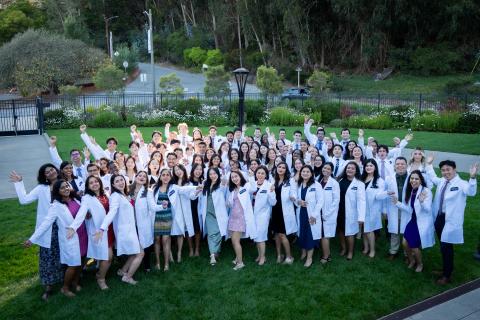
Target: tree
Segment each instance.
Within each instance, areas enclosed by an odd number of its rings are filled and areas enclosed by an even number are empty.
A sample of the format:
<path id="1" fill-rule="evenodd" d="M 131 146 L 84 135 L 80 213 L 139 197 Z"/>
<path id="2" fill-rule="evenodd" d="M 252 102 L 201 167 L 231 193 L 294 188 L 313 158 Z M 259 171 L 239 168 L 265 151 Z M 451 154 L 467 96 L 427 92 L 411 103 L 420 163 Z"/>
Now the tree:
<path id="1" fill-rule="evenodd" d="M 315 70 L 312 74 L 308 79 L 307 82 L 310 87 L 312 87 L 311 92 L 315 94 L 318 94 L 328 90 L 331 86 L 331 75 L 326 72 Z"/>
<path id="2" fill-rule="evenodd" d="M 159 85 L 161 93 L 174 94 L 182 94 L 184 90 L 183 86 L 181 84 L 180 80 L 176 74 L 174 73 L 170 73 L 170 74 L 160 77 Z"/>
<path id="3" fill-rule="evenodd" d="M 82 17 L 77 13 L 73 14 L 69 14 L 65 19 L 63 23 L 63 29 L 65 37 L 72 39 L 77 39 L 87 43 L 90 41 L 89 32 L 84 22 Z"/>
<path id="4" fill-rule="evenodd" d="M 224 69 L 224 65 L 219 65 L 217 66 L 210 66 L 205 73 L 206 79 L 206 85 L 204 89 L 205 95 L 210 96 L 217 96 L 215 97 L 223 96 L 231 92 L 228 81 L 229 81 L 229 75 Z"/>
<path id="5" fill-rule="evenodd" d="M 197 67 L 197 68 L 201 67 L 207 58 L 207 52 L 206 50 L 199 47 L 192 47 L 194 48 L 186 49 L 184 51 L 184 62 L 185 66 L 190 67 Z"/>
<path id="6" fill-rule="evenodd" d="M 263 66 L 258 67 L 257 71 L 256 80 L 257 87 L 266 95 L 273 95 L 281 93 L 283 89 L 282 82 L 282 77 L 278 75 L 276 68 Z"/>
<path id="7" fill-rule="evenodd" d="M 131 74 L 130 73 L 137 68 L 139 59 L 138 49 L 133 45 L 130 49 L 126 43 L 119 45 L 115 51 L 115 54 L 113 60 L 114 63 L 118 68 L 123 69 L 123 62 L 126 61 L 128 62 L 127 73 Z M 117 54 L 118 51 L 118 56 Z"/>
<path id="8" fill-rule="evenodd" d="M 30 28 L 38 28 L 44 25 L 45 17 L 41 10 L 25 0 L 21 0 L 14 3 L 5 9 L 0 11 L 0 44 L 9 41 L 15 34 L 23 32 Z"/>
<path id="9" fill-rule="evenodd" d="M 16 84 L 21 86 L 21 91 L 25 94 L 32 94 L 42 91 L 56 92 L 58 87 L 63 85 L 72 84 L 79 79 L 90 78 L 107 57 L 99 50 L 89 47 L 81 41 L 68 39 L 60 35 L 50 33 L 44 30 L 29 30 L 24 33 L 18 34 L 9 42 L 0 47 L 0 87 L 10 87 Z"/>
<path id="10" fill-rule="evenodd" d="M 96 87 L 101 90 L 105 90 L 110 92 L 121 89 L 124 85 L 123 76 L 124 78 L 124 72 L 111 63 L 107 63 L 101 67 L 96 73 L 93 79 Z"/>
<path id="11" fill-rule="evenodd" d="M 207 53 L 207 57 L 204 63 L 209 66 L 215 66 L 222 65 L 224 61 L 224 58 L 220 50 L 218 49 L 214 49 L 212 50 L 208 50 Z"/>

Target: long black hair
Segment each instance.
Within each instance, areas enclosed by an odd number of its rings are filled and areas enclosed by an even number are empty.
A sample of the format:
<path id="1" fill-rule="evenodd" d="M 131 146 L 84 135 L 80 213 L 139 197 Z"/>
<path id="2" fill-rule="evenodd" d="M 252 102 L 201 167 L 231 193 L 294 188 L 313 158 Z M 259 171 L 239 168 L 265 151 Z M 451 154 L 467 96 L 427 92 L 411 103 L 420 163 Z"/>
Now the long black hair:
<path id="1" fill-rule="evenodd" d="M 146 182 L 144 186 L 144 189 L 141 195 L 139 196 L 142 198 L 146 198 L 148 193 L 149 185 L 148 173 L 144 170 L 141 170 L 136 173 L 134 182 L 130 185 L 129 190 L 129 196 L 132 197 L 135 195 L 135 190 L 137 185 L 136 180 L 137 176 L 142 173 L 144 173 L 146 176 Z"/>
<path id="2" fill-rule="evenodd" d="M 357 163 L 353 161 L 349 161 L 345 166 L 343 170 L 341 175 L 337 178 L 337 181 L 340 181 L 347 178 L 346 170 L 349 165 L 354 165 L 356 169 L 356 172 L 354 178 L 358 180 L 361 180 L 360 169 Z"/>
<path id="3" fill-rule="evenodd" d="M 189 181 L 192 183 L 196 183 L 198 181 L 195 181 L 194 172 L 195 171 L 197 167 L 200 167 L 202 169 L 202 173 L 200 177 L 197 179 L 199 180 L 198 183 L 200 183 L 203 181 L 204 177 L 204 168 L 203 164 L 193 163 L 192 166 L 190 173 Z"/>
<path id="4" fill-rule="evenodd" d="M 237 186 L 233 183 L 232 178 L 232 174 L 234 173 L 238 175 L 239 175 L 240 179 L 240 187 L 242 187 L 246 184 L 246 180 L 243 175 L 240 171 L 233 171 L 230 173 L 229 182 L 229 190 L 230 192 L 234 191 Z"/>
<path id="5" fill-rule="evenodd" d="M 277 171 L 278 170 L 278 166 L 283 165 L 285 166 L 286 170 L 284 176 L 284 178 L 282 184 L 287 183 L 289 182 L 290 176 L 290 172 L 287 164 L 285 164 L 287 163 L 283 161 L 279 163 L 278 164 L 274 169 L 274 182 L 276 187 L 280 186 L 279 185 L 279 179 Z"/>
<path id="6" fill-rule="evenodd" d="M 315 181 L 313 169 L 309 166 L 311 165 L 304 165 L 300 170 L 300 172 L 298 184 L 299 186 L 303 183 L 303 179 L 301 175 L 301 173 L 304 169 L 308 169 L 310 171 L 311 175 L 311 176 L 307 182 L 306 180 L 306 186 L 307 188 L 312 185 Z"/>
<path id="7" fill-rule="evenodd" d="M 323 168 L 326 166 L 330 166 L 332 173 L 330 176 L 330 177 L 334 178 L 333 176 L 334 168 L 334 164 L 331 162 L 327 162 L 323 163 L 320 170 L 322 172 L 321 176 L 320 174 L 317 181 L 320 182 L 322 181 L 324 177 L 323 172 Z"/>
<path id="8" fill-rule="evenodd" d="M 377 186 L 377 182 L 380 176 L 379 175 L 378 165 L 375 159 L 367 159 L 364 163 L 364 168 L 363 172 L 361 176 L 361 180 L 364 182 L 367 182 L 365 181 L 368 175 L 365 168 L 366 168 L 366 165 L 370 163 L 374 165 L 373 179 L 371 183 L 372 183 L 372 187 L 376 188 Z"/>
<path id="9" fill-rule="evenodd" d="M 112 192 L 111 193 L 117 192 L 121 194 L 122 193 L 121 190 L 117 189 L 114 185 L 114 181 L 116 177 L 120 177 L 124 180 L 125 184 L 123 192 L 124 192 L 124 195 L 126 195 L 128 194 L 128 190 L 127 183 L 124 176 L 122 175 L 116 174 L 112 174 L 111 178 L 110 179 L 110 183 Z"/>
<path id="10" fill-rule="evenodd" d="M 188 179 L 188 175 L 185 167 L 181 164 L 178 164 L 174 166 L 172 172 L 172 177 L 174 181 L 175 184 L 178 184 L 179 180 L 179 178 L 175 173 L 175 168 L 178 167 L 183 173 L 182 183 L 181 186 L 187 185 L 186 184 L 190 181 Z"/>
<path id="11" fill-rule="evenodd" d="M 208 195 L 212 193 L 220 187 L 221 179 L 221 177 L 219 169 L 216 167 L 210 167 L 207 172 L 207 176 L 205 184 L 203 190 L 203 195 Z M 212 185 L 212 181 L 210 178 L 210 172 L 213 171 L 217 174 L 218 178 L 216 182 Z"/>
<path id="12" fill-rule="evenodd" d="M 162 185 L 163 184 L 161 180 L 161 177 L 164 171 L 168 172 L 171 178 L 167 186 L 167 192 L 171 185 L 174 184 L 174 180 L 170 171 L 168 168 L 163 168 L 165 169 L 160 170 L 159 178 L 156 184 L 155 185 L 154 190 L 154 194 L 158 192 L 159 189 Z"/>
<path id="13" fill-rule="evenodd" d="M 63 161 L 60 165 L 60 173 L 63 179 L 64 177 L 64 175 L 62 171 L 66 166 L 71 165 L 72 165 L 72 180 L 74 180 L 78 178 L 75 174 L 73 170 L 73 166 L 71 162 L 69 161 Z"/>
<path id="14" fill-rule="evenodd" d="M 60 179 L 53 184 L 53 185 L 51 193 L 51 202 L 53 203 L 55 200 L 63 204 L 67 204 L 63 201 L 63 199 L 59 192 L 62 184 L 65 183 L 69 186 L 69 184 L 66 180 Z M 71 189 L 70 188 L 69 198 L 72 199 L 74 198 L 73 190 Z"/>
<path id="15" fill-rule="evenodd" d="M 313 159 L 313 161 L 311 161 L 314 173 L 314 176 L 318 176 L 323 177 L 321 168 L 322 170 L 323 165 L 325 162 L 325 158 L 324 156 L 319 154 L 320 155 L 316 155 Z M 322 165 L 320 167 L 316 167 L 315 164 L 315 158 L 318 158 L 316 157 L 320 157 L 322 162 Z"/>
<path id="16" fill-rule="evenodd" d="M 410 183 L 410 178 L 412 175 L 413 174 L 417 174 L 419 177 L 421 184 L 421 186 L 426 187 L 426 182 L 420 170 L 413 170 L 410 174 L 407 179 L 407 184 L 405 194 L 405 201 L 407 204 L 409 200 L 413 189 Z"/>
<path id="17" fill-rule="evenodd" d="M 88 176 L 85 182 L 85 194 L 87 194 L 91 196 L 96 197 L 96 196 L 95 192 L 90 189 L 89 184 L 89 183 L 91 179 L 95 179 L 99 182 L 100 186 L 99 195 L 101 196 L 105 195 L 103 187 L 103 183 L 101 179 L 97 176 Z"/>
<path id="18" fill-rule="evenodd" d="M 264 170 L 265 174 L 266 174 L 265 181 L 268 181 L 269 179 L 269 171 L 267 167 L 263 165 L 261 165 L 256 168 L 258 169 L 256 169 L 254 174 L 255 180 L 256 182 L 257 178 L 256 175 L 259 170 Z"/>
<path id="19" fill-rule="evenodd" d="M 60 174 L 59 170 L 52 164 L 50 163 L 46 163 L 40 167 L 38 171 L 37 180 L 38 184 L 46 185 L 50 185 L 50 181 L 46 178 L 45 171 L 48 167 L 51 167 L 55 169 L 58 177 Z"/>

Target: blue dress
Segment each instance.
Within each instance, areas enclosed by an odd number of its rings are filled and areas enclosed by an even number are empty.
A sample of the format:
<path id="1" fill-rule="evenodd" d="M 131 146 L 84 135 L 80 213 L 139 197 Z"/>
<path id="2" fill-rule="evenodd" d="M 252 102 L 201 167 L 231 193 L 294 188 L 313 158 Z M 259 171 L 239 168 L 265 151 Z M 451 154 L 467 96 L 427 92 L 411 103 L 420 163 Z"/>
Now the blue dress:
<path id="1" fill-rule="evenodd" d="M 313 240 L 310 226 L 309 219 L 306 207 L 300 207 L 300 214 L 299 221 L 300 219 L 299 234 L 298 243 L 301 249 L 309 250 L 313 249 L 319 245 L 319 240 Z M 302 186 L 301 189 L 301 200 L 305 201 L 307 189 Z"/>
<path id="2" fill-rule="evenodd" d="M 415 209 L 414 206 L 415 201 L 418 188 L 414 190 L 412 190 L 412 192 L 410 200 L 410 205 L 413 210 L 411 219 L 408 223 L 405 229 L 404 236 L 404 237 L 408 244 L 410 248 L 421 248 L 421 241 L 418 228 Z"/>

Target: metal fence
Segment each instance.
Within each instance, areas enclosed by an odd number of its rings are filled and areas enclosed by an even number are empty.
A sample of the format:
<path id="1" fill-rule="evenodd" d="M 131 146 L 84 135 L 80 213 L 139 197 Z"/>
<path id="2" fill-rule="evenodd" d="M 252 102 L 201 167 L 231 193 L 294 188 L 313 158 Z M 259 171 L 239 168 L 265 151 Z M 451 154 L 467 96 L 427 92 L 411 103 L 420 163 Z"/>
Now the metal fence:
<path id="1" fill-rule="evenodd" d="M 195 101 L 199 107 L 203 105 L 218 106 L 220 111 L 230 111 L 238 105 L 238 94 L 234 93 L 222 96 L 214 97 L 208 96 L 202 93 L 188 93 L 175 95 L 167 94 L 121 94 L 97 94 L 73 96 L 59 96 L 28 99 L 4 100 L 0 101 L 0 135 L 23 134 L 43 131 L 43 112 L 59 109 L 74 109 L 82 112 L 86 120 L 88 114 L 103 106 L 115 107 L 114 110 L 130 110 L 136 108 L 148 111 L 152 109 L 166 109 L 175 110 L 180 108 L 190 101 Z M 370 114 L 376 110 L 401 106 L 408 106 L 421 113 L 429 110 L 438 112 L 445 109 L 466 110 L 473 104 L 480 105 L 480 96 L 468 95 L 402 94 L 376 94 L 342 92 L 338 93 L 326 93 L 318 95 L 306 95 L 293 97 L 277 96 L 266 96 L 260 93 L 246 93 L 245 98 L 247 105 L 251 101 L 259 102 L 255 107 L 271 108 L 278 106 L 307 109 L 312 112 L 320 105 L 352 106 L 359 114 Z"/>

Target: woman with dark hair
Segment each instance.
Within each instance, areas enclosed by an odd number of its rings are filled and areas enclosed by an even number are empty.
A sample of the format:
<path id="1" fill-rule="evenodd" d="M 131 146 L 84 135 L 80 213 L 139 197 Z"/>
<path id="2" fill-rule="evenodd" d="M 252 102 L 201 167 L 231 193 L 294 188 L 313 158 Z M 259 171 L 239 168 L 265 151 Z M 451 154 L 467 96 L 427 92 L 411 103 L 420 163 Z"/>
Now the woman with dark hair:
<path id="1" fill-rule="evenodd" d="M 363 244 L 364 246 L 362 254 L 366 255 L 368 254 L 370 258 L 375 258 L 375 231 L 382 228 L 382 210 L 383 202 L 388 196 L 387 192 L 385 189 L 385 184 L 384 180 L 380 178 L 377 164 L 374 159 L 369 159 L 365 162 L 363 174 L 362 173 L 361 180 L 365 183 L 366 203 L 365 216 L 360 215 L 359 220 L 363 226 Z"/>
<path id="2" fill-rule="evenodd" d="M 242 167 L 247 167 L 249 162 L 249 152 L 250 148 L 247 142 L 241 142 L 238 150 L 239 156 L 239 161 Z"/>
<path id="3" fill-rule="evenodd" d="M 269 145 L 269 137 L 268 133 L 263 133 L 265 134 L 262 134 L 260 141 L 261 145 L 263 145 L 267 146 L 268 149 Z"/>
<path id="4" fill-rule="evenodd" d="M 232 243 L 235 253 L 234 270 L 239 270 L 244 267 L 241 243 L 240 239 L 243 237 L 250 238 L 253 240 L 256 238 L 256 228 L 252 205 L 248 191 L 245 186 L 247 181 L 239 171 L 232 171 L 229 180 L 229 190 L 230 192 L 227 201 L 227 205 L 230 209 L 230 215 L 228 221 L 228 232 L 231 237 Z"/>
<path id="5" fill-rule="evenodd" d="M 275 160 L 277 156 L 277 153 L 275 149 L 271 148 L 267 151 L 265 164 L 270 173 L 273 174 L 275 171 Z"/>
<path id="6" fill-rule="evenodd" d="M 343 157 L 344 160 L 353 160 L 353 154 L 352 152 L 354 148 L 358 146 L 358 145 L 355 141 L 351 140 L 350 140 L 347 145 L 347 149 Z"/>
<path id="7" fill-rule="evenodd" d="M 250 180 L 250 192 L 252 195 L 252 203 L 257 233 L 255 240 L 257 244 L 258 255 L 256 262 L 260 265 L 264 265 L 266 261 L 265 254 L 265 243 L 268 239 L 268 230 L 272 207 L 276 204 L 277 200 L 276 201 L 275 189 L 274 185 L 269 182 L 269 174 L 268 169 L 264 166 L 259 166 L 255 171 L 255 181 Z"/>
<path id="8" fill-rule="evenodd" d="M 227 189 L 224 182 L 221 182 L 221 176 L 218 168 L 209 168 L 207 172 L 207 176 L 200 200 L 201 216 L 202 214 L 204 232 L 207 236 L 210 255 L 210 263 L 213 267 L 217 263 L 216 259 L 220 251 L 222 237 L 227 236 L 228 215 L 226 207 L 226 193 Z"/>
<path id="9" fill-rule="evenodd" d="M 259 159 L 262 164 L 262 165 L 266 165 L 267 161 L 267 154 L 269 149 L 267 145 L 262 144 L 260 147 L 258 155 Z"/>
<path id="10" fill-rule="evenodd" d="M 137 173 L 134 183 L 130 186 L 129 193 L 130 199 L 134 202 L 135 218 L 139 240 L 141 248 L 144 250 L 145 255 L 143 261 L 143 267 L 146 272 L 149 272 L 151 268 L 150 257 L 154 240 L 154 235 L 153 231 L 154 227 L 154 220 L 155 218 L 153 208 L 154 206 L 153 193 L 149 187 L 148 174 L 142 170 Z"/>
<path id="11" fill-rule="evenodd" d="M 159 166 L 161 169 L 164 165 L 164 158 L 163 154 L 159 151 L 155 151 L 151 154 L 150 159 L 152 160 L 154 159 L 158 161 L 159 165 Z"/>
<path id="12" fill-rule="evenodd" d="M 128 259 L 122 268 L 117 271 L 117 275 L 122 276 L 122 281 L 133 285 L 137 283 L 133 278 L 133 276 L 140 265 L 144 256 L 144 252 L 140 245 L 136 227 L 134 207 L 127 197 L 128 191 L 127 184 L 124 176 L 113 174 L 110 181 L 112 191 L 109 200 L 109 212 L 105 217 L 99 231 L 95 235 L 95 240 L 98 241 L 103 238 L 104 233 L 112 222 L 116 240 L 117 256 L 128 255 Z"/>
<path id="13" fill-rule="evenodd" d="M 325 162 L 325 158 L 321 155 L 316 155 L 313 159 L 313 167 L 314 177 L 316 181 L 320 181 L 322 178 L 322 169 L 323 165 Z"/>
<path id="14" fill-rule="evenodd" d="M 334 168 L 333 163 L 327 162 L 322 167 L 322 177 L 319 181 L 320 185 L 322 186 L 325 200 L 321 211 L 322 227 L 322 236 L 321 240 L 322 252 L 322 257 L 320 261 L 323 265 L 331 261 L 330 248 L 330 238 L 334 238 L 337 225 L 337 220 L 340 198 L 340 188 L 338 183 L 332 176 Z"/>
<path id="15" fill-rule="evenodd" d="M 39 245 L 39 240 L 56 222 L 58 226 L 58 234 L 60 253 L 60 259 L 61 263 L 67 265 L 65 272 L 63 284 L 61 291 L 66 297 L 73 297 L 76 295 L 71 291 L 72 287 L 78 293 L 81 289 L 79 284 L 81 269 L 81 257 L 82 249 L 86 252 L 86 242 L 82 244 L 78 234 L 74 233 L 71 238 L 67 239 L 67 227 L 73 222 L 79 207 L 78 203 L 73 197 L 69 183 L 64 180 L 57 180 L 53 185 L 51 194 L 52 204 L 48 210 L 48 213 L 31 237 L 23 244 L 28 248 L 34 243 Z M 76 207 L 71 205 L 72 201 L 76 203 Z M 86 232 L 84 227 L 83 230 L 86 241 Z"/>
<path id="16" fill-rule="evenodd" d="M 286 162 L 281 162 L 275 167 L 274 183 L 276 202 L 272 209 L 272 215 L 270 225 L 271 229 L 274 234 L 277 256 L 277 263 L 292 264 L 294 260 L 292 255 L 289 241 L 287 236 L 298 231 L 295 213 L 294 201 L 296 193 L 296 183 L 291 179 Z M 285 256 L 281 254 L 282 245 L 285 252 Z"/>
<path id="17" fill-rule="evenodd" d="M 313 170 L 309 165 L 304 165 L 300 171 L 300 175 L 298 183 L 296 199 L 297 209 L 298 243 L 301 249 L 302 249 L 301 260 L 305 259 L 304 267 L 309 268 L 313 262 L 313 258 L 314 248 L 318 246 L 321 235 L 321 227 L 322 223 L 320 213 L 322 207 L 324 203 L 323 189 L 319 183 L 315 181 L 314 177 Z"/>
<path id="18" fill-rule="evenodd" d="M 73 166 L 71 162 L 67 161 L 63 161 L 60 165 L 61 178 L 69 183 L 75 195 L 79 198 L 83 195 L 84 189 L 84 183 L 81 177 L 78 177 L 73 174 Z"/>
<path id="19" fill-rule="evenodd" d="M 349 161 L 346 165 L 342 173 L 338 178 L 340 189 L 340 196 L 339 209 L 337 219 L 337 232 L 339 236 L 341 248 L 340 256 L 344 256 L 346 253 L 346 259 L 351 260 L 353 256 L 354 246 L 354 237 L 359 231 L 359 217 L 365 215 L 366 206 L 365 201 L 365 186 L 361 179 L 358 165 L 354 161 Z"/>
<path id="20" fill-rule="evenodd" d="M 248 177 L 245 177 L 249 183 L 250 182 L 255 181 L 255 173 L 256 169 L 260 166 L 260 164 L 258 160 L 253 160 L 249 163 L 248 168 Z"/>
<path id="21" fill-rule="evenodd" d="M 106 275 L 113 259 L 113 252 L 112 248 L 115 241 L 113 226 L 109 226 L 101 241 L 94 241 L 94 233 L 101 228 L 101 225 L 106 215 L 109 211 L 109 200 L 103 189 L 103 184 L 101 179 L 96 176 L 90 176 L 86 179 L 85 186 L 85 194 L 82 198 L 81 205 L 73 223 L 69 227 L 67 237 L 72 236 L 75 232 L 84 222 L 88 214 L 92 217 L 86 221 L 88 240 L 88 244 L 87 257 L 100 261 L 98 273 L 96 275 L 97 283 L 101 290 L 109 289 L 105 281 Z"/>
<path id="22" fill-rule="evenodd" d="M 253 160 L 258 160 L 260 163 L 261 165 L 261 162 L 259 158 L 259 151 L 253 148 L 252 147 L 249 151 L 248 157 L 249 155 L 248 162 L 249 162 Z"/>
<path id="23" fill-rule="evenodd" d="M 184 236 L 187 235 L 189 239 L 195 234 L 193 224 L 191 204 L 191 198 L 194 197 L 196 186 L 190 185 L 187 172 L 184 166 L 180 164 L 174 166 L 173 171 L 173 181 L 172 190 L 176 190 L 178 196 L 169 196 L 170 202 L 172 203 L 173 219 L 173 223 L 171 233 L 172 236 L 177 236 L 177 262 L 180 263 L 182 259 L 182 252 Z M 213 156 L 211 160 L 214 160 Z"/>
<path id="24" fill-rule="evenodd" d="M 135 160 L 133 157 L 130 156 L 126 158 L 125 163 L 126 171 L 125 176 L 127 179 L 128 185 L 132 184 L 134 182 L 136 174 L 137 174 L 137 168 Z"/>
<path id="25" fill-rule="evenodd" d="M 114 160 L 117 164 L 119 169 L 119 173 L 123 175 L 125 175 L 126 171 L 125 164 L 125 157 L 124 153 L 120 151 L 116 151 L 113 158 Z"/>
<path id="26" fill-rule="evenodd" d="M 291 171 L 292 173 L 292 177 L 296 184 L 299 180 L 300 178 L 300 173 L 301 169 L 305 164 L 303 160 L 304 159 L 299 158 L 294 161 L 293 166 Z M 288 161 L 287 164 L 288 166 Z"/>
<path id="27" fill-rule="evenodd" d="M 203 160 L 206 165 L 209 165 L 211 159 L 214 154 L 216 154 L 215 150 L 211 148 L 208 148 L 205 153 L 204 158 Z"/>
<path id="28" fill-rule="evenodd" d="M 13 182 L 20 204 L 25 205 L 37 201 L 36 230 L 40 224 L 46 217 L 51 203 L 51 189 L 53 185 L 57 180 L 59 175 L 58 169 L 51 163 L 43 164 L 39 169 L 37 179 L 38 185 L 27 194 L 22 177 L 13 170 L 10 175 L 10 181 Z M 45 287 L 44 291 L 42 295 L 42 299 L 47 300 L 51 294 L 53 285 L 63 280 L 63 272 L 60 260 L 60 254 L 58 236 L 58 228 L 56 223 L 55 223 L 35 242 L 40 246 L 39 255 L 39 274 L 41 282 Z"/>
<path id="29" fill-rule="evenodd" d="M 337 144 L 333 146 L 333 156 L 328 159 L 328 161 L 333 163 L 334 164 L 334 168 L 333 177 L 338 178 L 339 175 L 344 171 L 344 167 L 347 162 L 343 159 L 342 154 L 343 156 L 343 146 L 339 144 Z"/>
<path id="30" fill-rule="evenodd" d="M 359 146 L 357 146 L 352 149 L 352 160 L 359 166 L 360 172 L 361 173 L 363 173 L 364 163 L 366 159 L 364 155 L 363 149 Z"/>
<path id="31" fill-rule="evenodd" d="M 190 200 L 192 219 L 194 234 L 194 245 L 192 237 L 188 237 L 189 255 L 198 257 L 200 254 L 200 245 L 202 230 L 200 222 L 201 219 L 199 215 L 199 204 L 198 197 L 194 197 L 196 199 Z M 203 185 L 204 175 L 204 169 L 203 164 L 193 163 L 189 178 L 190 184 L 197 187 Z"/>
<path id="32" fill-rule="evenodd" d="M 151 159 L 148 163 L 147 168 L 148 179 L 148 183 L 149 185 L 153 185 L 158 182 L 159 176 L 160 166 L 159 162 L 155 159 Z"/>
<path id="33" fill-rule="evenodd" d="M 408 268 L 412 269 L 416 266 L 415 272 L 423 272 L 423 266 L 421 250 L 435 245 L 434 232 L 434 228 L 433 217 L 431 213 L 432 203 L 432 193 L 427 187 L 426 182 L 420 170 L 413 170 L 410 174 L 406 188 L 405 197 L 401 203 L 395 196 L 392 196 L 392 201 L 398 208 L 402 210 L 401 225 L 400 229 L 404 236 L 403 243 L 409 262 Z"/>

